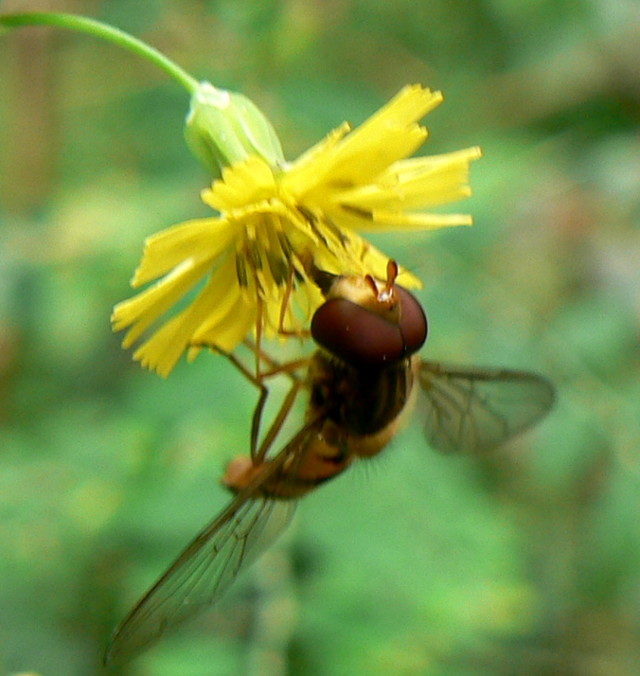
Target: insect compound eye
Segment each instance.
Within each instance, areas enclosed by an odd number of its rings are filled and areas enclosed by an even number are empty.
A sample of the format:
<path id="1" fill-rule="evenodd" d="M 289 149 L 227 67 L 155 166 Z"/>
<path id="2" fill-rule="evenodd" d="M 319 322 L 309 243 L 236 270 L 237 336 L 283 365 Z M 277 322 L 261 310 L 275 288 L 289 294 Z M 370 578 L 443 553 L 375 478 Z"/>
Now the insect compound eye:
<path id="1" fill-rule="evenodd" d="M 427 322 L 426 317 L 418 301 L 408 292 L 395 286 L 401 306 L 399 322 L 390 321 L 380 314 L 344 298 L 333 298 L 324 303 L 315 313 L 311 325 L 311 333 L 317 343 L 336 357 L 353 366 L 375 366 L 380 367 L 394 364 L 418 350 L 426 340 L 427 330 Z"/>
<path id="2" fill-rule="evenodd" d="M 311 325 L 311 332 L 315 341 L 333 355 L 349 364 L 356 366 L 370 366 L 394 362 L 402 357 L 403 349 L 402 338 L 397 326 L 371 311 L 351 301 L 341 298 L 333 298 L 324 303 L 314 314 Z"/>
<path id="3" fill-rule="evenodd" d="M 414 353 L 422 347 L 426 340 L 428 332 L 428 323 L 426 315 L 420 303 L 410 292 L 403 288 L 398 286 L 394 286 L 394 291 L 397 295 L 400 305 L 400 313 L 399 328 L 403 338 L 406 352 L 409 356 Z"/>

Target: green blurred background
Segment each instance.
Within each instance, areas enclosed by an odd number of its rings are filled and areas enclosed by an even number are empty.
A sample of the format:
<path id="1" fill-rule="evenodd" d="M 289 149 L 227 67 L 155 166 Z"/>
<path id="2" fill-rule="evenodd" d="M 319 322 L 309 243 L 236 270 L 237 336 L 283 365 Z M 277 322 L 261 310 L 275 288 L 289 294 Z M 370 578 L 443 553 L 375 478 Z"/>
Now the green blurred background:
<path id="1" fill-rule="evenodd" d="M 360 123 L 408 81 L 443 89 L 447 101 L 427 119 L 432 135 L 424 152 L 441 152 L 479 144 L 486 156 L 472 168 L 473 198 L 462 206 L 475 215 L 476 226 L 431 234 L 379 236 L 375 243 L 421 274 L 432 331 L 425 355 L 451 361 L 534 369 L 552 376 L 560 393 L 555 411 L 537 430 L 487 458 L 444 458 L 427 449 L 417 425 L 408 429 L 381 458 L 348 474 L 305 499 L 293 528 L 206 618 L 114 673 L 161 676 L 261 674 L 484 676 L 630 676 L 640 673 L 640 229 L 640 6 L 636 0 L 148 0 L 140 4 L 123 0 L 0 2 L 0 11 L 52 10 L 76 12 L 111 22 L 155 45 L 197 77 L 246 93 L 272 118 L 291 159 L 345 119 Z M 109 329 L 110 308 L 124 298 L 146 234 L 208 212 L 197 196 L 208 179 L 182 142 L 186 94 L 152 66 L 87 36 L 45 29 L 22 29 L 0 39 L 0 674 L 95 675 L 110 630 L 157 575 L 228 499 L 216 482 L 227 459 L 247 448 L 247 422 L 256 399 L 253 390 L 220 358 L 202 354 L 192 366 L 182 363 L 166 381 L 139 368 Z"/>

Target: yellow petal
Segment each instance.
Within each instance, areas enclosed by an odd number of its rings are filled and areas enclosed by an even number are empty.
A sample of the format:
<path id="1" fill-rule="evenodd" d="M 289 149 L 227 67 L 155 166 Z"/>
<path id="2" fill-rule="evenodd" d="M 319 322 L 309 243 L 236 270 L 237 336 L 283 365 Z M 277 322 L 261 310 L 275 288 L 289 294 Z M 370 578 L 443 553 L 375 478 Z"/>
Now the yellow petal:
<path id="1" fill-rule="evenodd" d="M 134 342 L 165 312 L 174 305 L 187 293 L 192 289 L 195 284 L 206 275 L 210 267 L 209 262 L 205 260 L 196 265 L 193 260 L 188 259 L 161 280 L 149 288 L 133 297 L 116 305 L 112 315 L 112 323 L 115 331 L 133 325 L 127 333 L 123 341 L 123 347 L 128 347 Z"/>
<path id="2" fill-rule="evenodd" d="M 238 310 L 238 300 L 241 294 L 235 273 L 235 267 L 234 256 L 229 256 L 222 267 L 214 274 L 209 282 L 210 286 L 218 290 L 218 294 L 206 312 L 193 336 L 195 342 L 218 342 L 211 340 L 226 322 L 234 323 L 238 319 L 233 316 Z M 244 302 L 245 309 L 252 304 Z"/>
<path id="3" fill-rule="evenodd" d="M 473 148 L 443 155 L 401 161 L 394 164 L 379 176 L 374 183 L 337 193 L 333 197 L 333 201 L 366 211 L 375 209 L 392 210 L 425 208 L 448 203 L 468 197 L 471 193 L 469 185 L 469 162 L 481 156 L 478 148 Z"/>
<path id="4" fill-rule="evenodd" d="M 374 211 L 372 224 L 368 227 L 371 231 L 380 232 L 394 230 L 427 230 L 465 225 L 467 226 L 472 225 L 473 221 L 471 216 L 467 214 L 437 214 L 413 212 L 394 212 Z"/>
<path id="5" fill-rule="evenodd" d="M 134 358 L 140 360 L 142 365 L 156 371 L 165 377 L 173 368 L 183 353 L 195 339 L 201 327 L 205 324 L 218 305 L 231 295 L 237 300 L 237 307 L 243 305 L 242 297 L 238 290 L 237 284 L 226 287 L 221 286 L 218 279 L 213 276 L 191 305 L 167 322 L 147 341 L 134 353 Z M 219 336 L 199 336 L 198 340 L 206 338 L 226 350 L 232 350 L 242 338 L 247 329 L 247 319 L 250 315 L 245 306 L 245 312 L 237 312 L 230 316 L 221 329 L 221 335 L 224 339 L 219 340 Z M 230 344 L 228 337 L 232 332 L 236 340 L 235 344 Z"/>
<path id="6" fill-rule="evenodd" d="M 238 292 L 234 297 L 234 302 L 228 315 L 229 321 L 223 321 L 209 333 L 198 335 L 199 340 L 206 343 L 212 344 L 224 352 L 232 352 L 256 324 L 256 310 L 255 306 L 248 304 L 245 297 Z"/>
<path id="7" fill-rule="evenodd" d="M 349 131 L 351 126 L 347 123 L 343 123 L 340 127 L 331 131 L 324 139 L 307 151 L 288 167 L 280 178 L 281 188 L 299 198 L 303 197 L 306 193 L 320 182 L 324 181 L 326 174 L 331 170 L 333 154 L 337 145 Z"/>
<path id="8" fill-rule="evenodd" d="M 337 182 L 343 181 L 362 182 L 376 175 L 393 162 L 413 153 L 424 141 L 427 135 L 426 130 L 416 123 L 442 101 L 442 94 L 414 84 L 405 88 L 385 106 L 347 136 L 337 148 L 333 158 L 331 173 L 331 179 Z"/>
<path id="9" fill-rule="evenodd" d="M 247 205 L 274 197 L 276 192 L 276 185 L 273 171 L 265 161 L 257 157 L 249 157 L 248 159 L 224 170 L 222 179 L 215 181 L 211 189 L 202 190 L 201 198 L 205 203 L 221 212 L 230 211 L 234 209 L 247 207 Z"/>
<path id="10" fill-rule="evenodd" d="M 214 259 L 228 248 L 235 235 L 234 229 L 225 218 L 212 218 L 208 219 L 197 219 L 173 226 L 148 237 L 146 241 L 142 260 L 131 284 L 136 287 L 161 276 L 190 257 L 199 262 Z"/>

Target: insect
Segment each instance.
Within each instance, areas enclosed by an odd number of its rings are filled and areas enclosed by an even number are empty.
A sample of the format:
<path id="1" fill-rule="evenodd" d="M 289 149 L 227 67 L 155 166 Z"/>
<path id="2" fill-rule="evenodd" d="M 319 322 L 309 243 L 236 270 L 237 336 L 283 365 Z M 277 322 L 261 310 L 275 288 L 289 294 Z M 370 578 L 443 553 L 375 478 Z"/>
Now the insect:
<path id="1" fill-rule="evenodd" d="M 311 334 L 318 347 L 311 359 L 279 365 L 254 346 L 258 359 L 265 360 L 269 368 L 256 378 L 230 355 L 233 362 L 259 387 L 261 392 L 251 430 L 251 455 L 236 457 L 228 466 L 221 482 L 234 494 L 230 503 L 192 542 L 141 599 L 115 631 L 105 656 L 105 663 L 122 662 L 134 656 L 167 632 L 216 602 L 240 572 L 277 538 L 292 518 L 298 499 L 344 471 L 358 458 L 369 458 L 381 452 L 394 436 L 414 394 L 420 396 L 419 407 L 426 415 L 425 431 L 431 447 L 444 452 L 481 452 L 495 447 L 539 421 L 550 410 L 554 399 L 554 388 L 545 378 L 528 372 L 449 366 L 416 357 L 429 332 L 426 316 L 416 297 L 394 283 L 399 270 L 395 262 L 389 261 L 386 280 L 380 283 L 369 276 L 338 276 L 313 268 L 310 273 L 326 299 L 311 319 Z M 263 381 L 280 372 L 291 378 L 291 387 L 264 438 L 258 443 L 261 414 L 268 391 Z M 276 454 L 270 452 L 277 435 L 303 387 L 310 393 L 303 426 Z"/>

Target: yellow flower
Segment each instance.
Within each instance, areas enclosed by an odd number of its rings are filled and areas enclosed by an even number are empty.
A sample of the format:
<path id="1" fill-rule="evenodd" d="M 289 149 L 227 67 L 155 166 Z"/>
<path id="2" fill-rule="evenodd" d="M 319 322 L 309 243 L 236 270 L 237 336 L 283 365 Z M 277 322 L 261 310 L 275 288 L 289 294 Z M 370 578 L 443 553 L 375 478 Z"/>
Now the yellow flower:
<path id="1" fill-rule="evenodd" d="M 471 224 L 470 216 L 462 214 L 431 214 L 419 210 L 465 198 L 471 193 L 468 184 L 469 163 L 481 155 L 477 147 L 441 155 L 408 159 L 425 141 L 428 131 L 417 122 L 442 101 L 442 95 L 414 84 L 405 88 L 384 107 L 354 131 L 345 123 L 292 163 L 275 167 L 259 155 L 251 155 L 222 170 L 222 177 L 202 193 L 202 200 L 220 214 L 213 217 L 189 221 L 156 234 L 147 239 L 143 258 L 131 283 L 135 287 L 158 279 L 150 288 L 116 306 L 112 317 L 115 331 L 129 327 L 122 346 L 128 347 L 189 292 L 200 286 L 191 302 L 155 330 L 134 354 L 134 358 L 165 377 L 186 350 L 192 359 L 202 344 L 228 352 L 234 349 L 252 329 L 270 336 L 300 333 L 322 300 L 319 290 L 307 277 L 305 261 L 311 260 L 318 268 L 340 274 L 371 274 L 384 279 L 388 258 L 359 235 L 358 231 L 417 230 Z M 399 280 L 404 286 L 420 286 L 419 280 L 404 270 Z"/>

